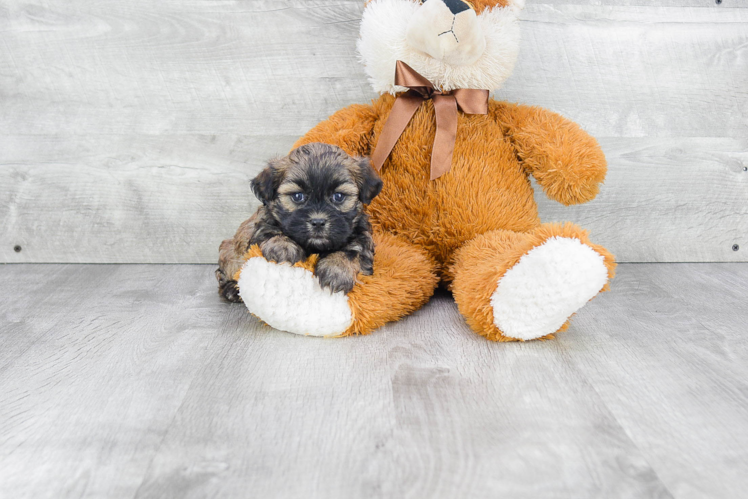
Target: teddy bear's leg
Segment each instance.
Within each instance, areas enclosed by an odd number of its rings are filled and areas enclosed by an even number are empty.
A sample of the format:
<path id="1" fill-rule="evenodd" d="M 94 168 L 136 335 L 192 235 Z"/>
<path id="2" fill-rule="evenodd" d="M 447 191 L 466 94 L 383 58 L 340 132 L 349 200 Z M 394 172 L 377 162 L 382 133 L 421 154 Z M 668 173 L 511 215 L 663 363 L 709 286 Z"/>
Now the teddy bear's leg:
<path id="1" fill-rule="evenodd" d="M 544 224 L 529 233 L 518 233 L 510 231 L 490 231 L 471 240 L 456 252 L 451 268 L 452 290 L 460 311 L 474 330 L 492 340 L 500 341 L 527 340 L 548 337 L 567 328 L 569 317 L 600 292 L 608 289 L 608 281 L 613 278 L 616 264 L 613 256 L 605 248 L 591 243 L 585 231 L 575 225 L 568 223 L 563 225 Z"/>
<path id="2" fill-rule="evenodd" d="M 388 322 L 397 320 L 415 311 L 429 300 L 438 282 L 434 263 L 423 249 L 390 234 L 375 234 L 374 273 L 370 276 L 359 276 L 359 281 L 348 295 L 341 292 L 332 293 L 327 289 L 322 289 L 313 273 L 315 260 L 295 265 L 267 262 L 257 247 L 250 249 L 248 259 L 238 276 L 240 294 L 250 312 L 274 328 L 298 334 L 321 336 L 343 336 L 369 333 Z"/>
<path id="3" fill-rule="evenodd" d="M 374 234 L 375 250 L 373 275 L 360 277 L 361 283 L 357 284 L 348 296 L 353 316 L 353 323 L 344 335 L 367 334 L 389 322 L 398 320 L 422 307 L 429 300 L 438 284 L 439 280 L 434 262 L 422 248 L 393 235 L 384 233 Z"/>

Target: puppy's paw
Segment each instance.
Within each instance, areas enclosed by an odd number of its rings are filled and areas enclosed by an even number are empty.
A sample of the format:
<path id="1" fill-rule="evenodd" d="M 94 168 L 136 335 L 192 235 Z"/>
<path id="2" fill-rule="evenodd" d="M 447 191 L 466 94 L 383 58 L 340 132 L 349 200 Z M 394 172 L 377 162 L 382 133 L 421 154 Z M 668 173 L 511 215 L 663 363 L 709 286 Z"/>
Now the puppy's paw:
<path id="1" fill-rule="evenodd" d="M 358 265 L 353 261 L 349 260 L 342 252 L 336 252 L 318 261 L 315 271 L 317 277 L 322 288 L 329 288 L 333 293 L 340 292 L 349 293 L 354 287 L 359 269 Z"/>
<path id="2" fill-rule="evenodd" d="M 220 295 L 228 301 L 234 303 L 242 303 L 243 301 L 239 293 L 236 281 L 227 282 L 225 286 L 220 289 Z"/>
<path id="3" fill-rule="evenodd" d="M 238 303 L 242 302 L 237 285 L 236 281 L 228 279 L 223 270 L 220 268 L 214 272 L 219 283 L 219 296 L 231 302 Z"/>
<path id="4" fill-rule="evenodd" d="M 269 261 L 273 261 L 277 263 L 288 262 L 292 264 L 301 261 L 306 257 L 303 249 L 295 242 L 284 236 L 276 236 L 266 241 L 259 246 L 261 250 L 264 258 Z"/>

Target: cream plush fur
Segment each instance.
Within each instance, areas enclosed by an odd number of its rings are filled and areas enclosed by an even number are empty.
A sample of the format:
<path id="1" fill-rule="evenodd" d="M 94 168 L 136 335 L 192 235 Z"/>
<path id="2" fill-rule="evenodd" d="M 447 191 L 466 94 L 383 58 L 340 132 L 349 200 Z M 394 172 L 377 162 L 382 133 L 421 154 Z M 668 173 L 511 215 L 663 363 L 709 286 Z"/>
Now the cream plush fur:
<path id="1" fill-rule="evenodd" d="M 367 6 L 363 14 L 357 48 L 373 89 L 377 92 L 394 94 L 408 90 L 394 85 L 394 70 L 397 59 L 403 61 L 442 90 L 466 88 L 495 90 L 500 88 L 512 72 L 519 52 L 520 34 L 518 15 L 524 4 L 524 0 L 516 1 L 509 7 L 496 7 L 488 9 L 476 17 L 485 39 L 485 51 L 474 63 L 467 65 L 452 65 L 431 56 L 411 46 L 406 39 L 411 18 L 416 15 L 421 6 L 419 2 L 410 0 L 378 0 Z"/>
<path id="2" fill-rule="evenodd" d="M 485 51 L 486 43 L 481 24 L 477 19 L 476 12 L 471 8 L 454 15 L 443 1 L 425 2 L 410 19 L 406 37 L 408 45 L 448 64 L 455 66 L 471 65 L 476 62 Z"/>
<path id="3" fill-rule="evenodd" d="M 541 245 L 531 250 L 499 280 L 497 288 L 491 299 L 491 304 L 494 310 L 494 323 L 505 335 L 522 340 L 530 340 L 552 334 L 560 329 L 572 313 L 582 307 L 604 287 L 608 280 L 608 273 L 603 257 L 588 246 L 573 238 L 552 237 Z"/>
<path id="4" fill-rule="evenodd" d="M 287 263 L 279 264 L 271 263 L 260 257 L 255 257 L 247 260 L 242 269 L 238 282 L 241 297 L 248 309 L 266 323 L 274 328 L 294 333 L 315 336 L 331 336 L 338 335 L 345 331 L 352 323 L 352 315 L 346 295 L 342 292 L 334 293 L 320 287 L 318 280 L 310 271 L 301 267 L 293 267 Z"/>

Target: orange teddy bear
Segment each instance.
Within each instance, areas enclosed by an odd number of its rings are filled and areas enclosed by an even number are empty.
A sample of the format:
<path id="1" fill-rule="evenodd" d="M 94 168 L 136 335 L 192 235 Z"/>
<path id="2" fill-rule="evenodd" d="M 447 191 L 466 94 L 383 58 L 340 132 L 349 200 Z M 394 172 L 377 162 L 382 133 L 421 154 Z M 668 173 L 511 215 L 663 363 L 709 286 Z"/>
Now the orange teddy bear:
<path id="1" fill-rule="evenodd" d="M 257 248 L 251 249 L 237 281 L 242 298 L 251 312 L 274 327 L 295 333 L 330 336 L 367 334 L 387 322 L 401 318 L 425 304 L 440 282 L 449 287 L 468 324 L 478 333 L 496 342 L 547 338 L 567 328 L 569 317 L 609 284 L 615 269 L 614 257 L 604 248 L 590 242 L 585 231 L 573 224 L 540 224 L 530 174 L 550 198 L 567 205 L 593 200 L 606 173 L 606 160 L 597 142 L 573 122 L 544 109 L 488 100 L 488 91 L 498 89 L 512 72 L 519 48 L 519 13 L 525 0 L 369 0 L 364 10 L 358 49 L 374 89 L 382 95 L 370 105 L 351 105 L 318 124 L 293 146 L 316 142 L 335 144 L 353 156 L 371 156 L 385 186 L 368 208 L 377 243 L 373 276 L 364 276 L 348 295 L 321 290 L 313 275 L 313 260 L 293 266 L 265 261 Z"/>

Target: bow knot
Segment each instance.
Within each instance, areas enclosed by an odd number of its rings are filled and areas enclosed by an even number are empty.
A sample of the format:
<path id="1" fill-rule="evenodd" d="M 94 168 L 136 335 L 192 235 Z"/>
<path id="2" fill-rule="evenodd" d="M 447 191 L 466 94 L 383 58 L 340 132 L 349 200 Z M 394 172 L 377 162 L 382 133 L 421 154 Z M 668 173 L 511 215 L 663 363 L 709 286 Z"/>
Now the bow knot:
<path id="1" fill-rule="evenodd" d="M 436 96 L 441 95 L 450 95 L 452 91 L 443 91 L 433 88 L 429 88 L 418 87 L 410 89 L 418 93 L 424 100 L 428 100 L 432 99 Z"/>
<path id="2" fill-rule="evenodd" d="M 412 117 L 423 102 L 427 100 L 433 100 L 435 111 L 437 128 L 432 153 L 430 179 L 434 180 L 450 170 L 457 129 L 458 108 L 468 114 L 487 114 L 489 90 L 476 89 L 458 89 L 447 91 L 436 89 L 433 84 L 405 63 L 398 60 L 396 64 L 395 85 L 409 88 L 408 92 L 398 96 L 381 133 L 376 147 L 371 156 L 372 165 L 379 171 Z"/>

